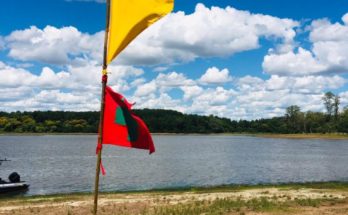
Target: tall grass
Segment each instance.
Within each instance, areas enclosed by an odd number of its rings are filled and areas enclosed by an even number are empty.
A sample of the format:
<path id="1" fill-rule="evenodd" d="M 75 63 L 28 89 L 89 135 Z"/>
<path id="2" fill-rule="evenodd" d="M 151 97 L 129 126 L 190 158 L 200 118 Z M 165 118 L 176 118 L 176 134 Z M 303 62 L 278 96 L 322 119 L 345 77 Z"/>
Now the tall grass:
<path id="1" fill-rule="evenodd" d="M 150 209 L 148 208 L 140 214 L 147 215 L 164 215 L 162 214 L 171 215 L 199 215 L 203 214 L 208 215 L 219 215 L 233 213 L 247 214 L 249 212 L 266 212 L 285 213 L 300 207 L 318 207 L 325 204 L 334 204 L 339 203 L 346 202 L 346 200 L 338 200 L 322 198 L 323 199 L 298 199 L 292 200 L 280 201 L 276 199 L 271 199 L 263 197 L 247 200 L 226 198 L 218 199 L 211 201 L 196 201 L 176 204 L 174 205 L 156 206 Z"/>

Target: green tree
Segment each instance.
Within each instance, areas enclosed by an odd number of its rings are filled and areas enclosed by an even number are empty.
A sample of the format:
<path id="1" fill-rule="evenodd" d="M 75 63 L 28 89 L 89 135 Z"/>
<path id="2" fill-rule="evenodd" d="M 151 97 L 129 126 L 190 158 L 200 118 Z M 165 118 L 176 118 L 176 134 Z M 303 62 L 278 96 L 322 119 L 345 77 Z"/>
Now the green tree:
<path id="1" fill-rule="evenodd" d="M 25 115 L 22 117 L 21 118 L 22 125 L 21 126 L 23 132 L 35 132 L 36 124 L 36 122 L 31 116 Z"/>
<path id="2" fill-rule="evenodd" d="M 0 131 L 4 131 L 6 126 L 7 125 L 9 121 L 8 117 L 0 117 Z"/>
<path id="3" fill-rule="evenodd" d="M 340 97 L 336 95 L 334 98 L 334 102 L 333 104 L 334 108 L 333 112 L 334 110 L 334 117 L 336 122 L 338 119 L 339 113 Z"/>
<path id="4" fill-rule="evenodd" d="M 308 111 L 305 116 L 306 118 L 306 123 L 307 133 L 320 133 L 324 132 L 324 129 L 323 124 L 324 126 L 326 122 L 326 118 L 324 114 L 325 113 Z"/>
<path id="5" fill-rule="evenodd" d="M 22 132 L 21 126 L 22 124 L 18 119 L 14 118 L 7 118 L 7 119 L 4 125 L 3 130 L 3 131 L 8 132 Z"/>
<path id="6" fill-rule="evenodd" d="M 298 133 L 300 130 L 301 125 L 300 124 L 301 111 L 300 107 L 296 105 L 291 105 L 293 106 L 289 106 L 286 110 L 286 112 L 285 116 L 287 120 L 287 124 L 290 130 L 288 131 L 291 133 Z"/>
<path id="7" fill-rule="evenodd" d="M 328 91 L 330 92 L 326 92 L 324 96 L 322 98 L 323 101 L 327 112 L 328 121 L 330 121 L 333 113 L 334 107 L 335 101 L 334 103 L 335 97 L 335 96 L 332 92 Z"/>
<path id="8" fill-rule="evenodd" d="M 339 121 L 338 124 L 337 128 L 339 132 L 348 133 L 348 107 L 345 107 L 340 115 Z"/>
<path id="9" fill-rule="evenodd" d="M 44 123 L 45 130 L 48 132 L 56 132 L 60 122 L 59 121 L 49 120 L 45 120 Z"/>

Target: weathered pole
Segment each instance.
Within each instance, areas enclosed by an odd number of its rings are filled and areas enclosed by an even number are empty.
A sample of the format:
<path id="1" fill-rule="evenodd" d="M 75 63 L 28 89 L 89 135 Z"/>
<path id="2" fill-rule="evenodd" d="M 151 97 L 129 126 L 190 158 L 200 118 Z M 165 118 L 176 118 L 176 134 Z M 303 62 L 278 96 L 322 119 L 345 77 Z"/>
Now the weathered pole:
<path id="1" fill-rule="evenodd" d="M 100 113 L 99 129 L 98 140 L 98 151 L 96 169 L 95 185 L 94 196 L 94 205 L 93 214 L 96 215 L 97 213 L 98 204 L 99 184 L 100 171 L 102 151 L 103 133 L 104 116 L 105 104 L 105 90 L 106 88 L 108 75 L 107 74 L 107 54 L 109 35 L 110 12 L 110 0 L 107 0 L 106 24 L 104 43 L 103 65 L 102 80 L 101 106 Z"/>

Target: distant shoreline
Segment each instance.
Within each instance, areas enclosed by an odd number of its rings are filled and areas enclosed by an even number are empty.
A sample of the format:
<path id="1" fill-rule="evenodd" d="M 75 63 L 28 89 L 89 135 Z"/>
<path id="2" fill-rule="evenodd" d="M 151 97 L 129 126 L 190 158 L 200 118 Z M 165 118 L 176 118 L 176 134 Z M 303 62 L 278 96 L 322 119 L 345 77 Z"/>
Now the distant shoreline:
<path id="1" fill-rule="evenodd" d="M 331 134 L 256 134 L 252 136 L 254 136 L 266 138 L 273 138 L 290 139 L 326 139 L 337 140 L 348 139 L 348 134 L 342 134 L 335 133 Z"/>
<path id="2" fill-rule="evenodd" d="M 177 135 L 188 136 L 247 136 L 264 138 L 268 138 L 291 139 L 322 139 L 341 140 L 348 139 L 348 134 L 339 133 L 325 134 L 318 133 L 306 134 L 283 134 L 261 133 L 209 133 L 205 134 L 199 133 L 152 133 L 152 135 L 161 136 L 173 136 Z M 97 133 L 0 133 L 0 136 L 54 136 L 73 135 L 77 135 L 75 136 L 82 135 L 97 135 Z"/>

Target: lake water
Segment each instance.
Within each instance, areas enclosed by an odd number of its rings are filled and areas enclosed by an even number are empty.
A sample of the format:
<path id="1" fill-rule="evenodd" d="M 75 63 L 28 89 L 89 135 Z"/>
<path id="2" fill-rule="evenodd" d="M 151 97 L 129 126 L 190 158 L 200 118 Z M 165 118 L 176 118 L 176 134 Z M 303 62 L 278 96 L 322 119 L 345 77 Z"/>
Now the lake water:
<path id="1" fill-rule="evenodd" d="M 103 152 L 103 162 L 108 175 L 101 177 L 100 191 L 137 190 L 160 188 L 233 184 L 281 183 L 290 182 L 332 181 L 348 181 L 348 140 L 314 140 L 274 139 L 238 136 L 228 136 L 160 135 L 154 137 L 156 148 L 156 153 L 149 156 L 147 151 L 109 146 L 105 146 Z M 96 135 L 65 135 L 63 136 L 0 136 L 0 158 L 7 158 L 12 162 L 4 162 L 0 167 L 0 177 L 5 178 L 13 171 L 18 172 L 31 186 L 26 195 L 80 192 L 92 192 L 94 185 L 96 155 L 95 157 Z"/>

